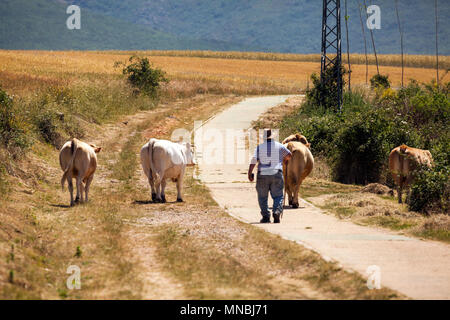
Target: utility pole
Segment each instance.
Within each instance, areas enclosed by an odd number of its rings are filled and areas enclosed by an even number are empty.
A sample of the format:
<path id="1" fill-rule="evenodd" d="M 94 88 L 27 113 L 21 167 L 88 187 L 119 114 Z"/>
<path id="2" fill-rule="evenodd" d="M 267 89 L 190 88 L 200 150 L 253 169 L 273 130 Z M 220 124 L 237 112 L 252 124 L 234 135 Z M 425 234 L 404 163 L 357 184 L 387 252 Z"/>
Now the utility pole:
<path id="1" fill-rule="evenodd" d="M 379 76 L 379 67 L 377 54 L 374 37 L 372 29 L 369 29 L 371 37 L 373 49 L 374 49 L 375 61 L 376 61 L 377 73 Z M 366 18 L 368 19 L 369 17 L 367 11 L 367 5 L 366 0 L 364 0 L 364 5 L 366 13 Z"/>
<path id="2" fill-rule="evenodd" d="M 337 85 L 336 99 L 335 103 L 339 111 L 341 111 L 342 105 L 342 77 L 341 40 L 340 0 L 323 0 L 322 34 L 321 59 L 321 82 L 323 86 L 331 82 L 336 81 Z M 331 77 L 326 71 L 330 68 L 335 71 Z"/>
<path id="3" fill-rule="evenodd" d="M 358 1 L 359 11 L 360 21 L 361 25 L 364 42 L 365 57 L 366 73 L 366 86 L 368 83 L 368 61 L 367 48 L 367 44 L 365 30 L 362 18 L 361 9 L 361 5 Z"/>
<path id="4" fill-rule="evenodd" d="M 351 92 L 351 72 L 350 53 L 349 41 L 348 24 L 348 19 L 349 19 L 347 7 L 347 0 L 343 0 L 345 1 L 345 18 L 346 36 L 347 51 L 348 69 L 348 91 Z"/>
<path id="5" fill-rule="evenodd" d="M 439 60 L 438 41 L 438 2 L 439 1 L 435 0 L 435 27 L 436 49 L 436 76 L 437 86 L 439 89 Z"/>
<path id="6" fill-rule="evenodd" d="M 403 31 L 399 15 L 398 4 L 398 0 L 395 0 L 395 7 L 396 11 L 397 19 L 400 35 L 401 53 L 401 60 L 402 74 L 401 83 L 402 89 L 404 86 L 404 58 L 403 39 Z"/>

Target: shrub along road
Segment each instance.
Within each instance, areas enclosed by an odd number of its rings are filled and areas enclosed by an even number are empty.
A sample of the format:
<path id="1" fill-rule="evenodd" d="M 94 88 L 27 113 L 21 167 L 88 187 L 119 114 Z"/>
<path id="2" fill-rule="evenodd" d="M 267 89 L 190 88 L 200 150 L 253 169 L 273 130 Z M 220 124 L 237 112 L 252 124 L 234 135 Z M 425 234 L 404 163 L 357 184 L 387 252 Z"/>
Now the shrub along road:
<path id="1" fill-rule="evenodd" d="M 391 231 L 356 225 L 327 214 L 303 200 L 303 206 L 297 209 L 286 209 L 281 224 L 259 224 L 260 216 L 254 183 L 248 183 L 246 174 L 248 163 L 229 165 L 205 164 L 199 153 L 200 178 L 211 191 L 214 199 L 231 215 L 244 222 L 255 225 L 289 240 L 297 242 L 321 254 L 324 258 L 338 261 L 345 269 L 354 270 L 365 276 L 368 266 L 377 265 L 381 272 L 381 286 L 396 290 L 414 299 L 450 299 L 450 273 L 448 267 L 450 263 L 450 249 L 447 244 L 403 236 Z M 202 127 L 203 133 L 212 130 L 238 129 L 245 130 L 251 127 L 251 122 L 275 105 L 285 101 L 286 96 L 250 98 L 225 110 Z M 232 152 L 233 145 L 227 144 L 222 153 Z M 250 141 L 250 153 L 254 149 L 255 143 Z"/>

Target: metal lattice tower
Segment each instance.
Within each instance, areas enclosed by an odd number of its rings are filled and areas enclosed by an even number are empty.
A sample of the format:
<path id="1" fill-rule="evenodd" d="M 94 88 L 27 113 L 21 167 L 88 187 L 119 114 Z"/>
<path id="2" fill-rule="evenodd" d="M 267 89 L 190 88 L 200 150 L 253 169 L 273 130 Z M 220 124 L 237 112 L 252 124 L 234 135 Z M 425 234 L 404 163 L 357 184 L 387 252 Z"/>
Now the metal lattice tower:
<path id="1" fill-rule="evenodd" d="M 337 101 L 335 103 L 339 110 L 341 110 L 342 102 L 342 78 L 341 61 L 342 63 L 341 54 L 341 23 L 340 0 L 323 0 L 322 38 L 321 57 L 321 81 L 322 85 L 326 85 L 329 82 L 337 82 L 337 92 L 335 96 Z M 332 76 L 327 76 L 327 70 L 331 67 L 334 71 Z"/>

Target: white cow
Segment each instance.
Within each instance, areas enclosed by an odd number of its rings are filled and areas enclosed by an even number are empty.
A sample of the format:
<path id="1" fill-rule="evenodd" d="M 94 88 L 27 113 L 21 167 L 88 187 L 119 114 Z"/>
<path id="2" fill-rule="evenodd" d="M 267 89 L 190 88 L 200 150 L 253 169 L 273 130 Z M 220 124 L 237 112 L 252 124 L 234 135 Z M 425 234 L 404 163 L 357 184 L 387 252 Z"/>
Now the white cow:
<path id="1" fill-rule="evenodd" d="M 166 140 L 162 140 L 151 138 L 141 149 L 140 155 L 141 159 L 141 164 L 144 172 L 148 179 L 151 189 L 152 201 L 157 202 L 166 202 L 165 194 L 166 180 L 169 179 L 177 183 L 177 201 L 182 203 L 182 184 L 186 166 L 193 166 L 196 164 L 193 156 L 192 148 L 190 143 L 176 143 Z"/>

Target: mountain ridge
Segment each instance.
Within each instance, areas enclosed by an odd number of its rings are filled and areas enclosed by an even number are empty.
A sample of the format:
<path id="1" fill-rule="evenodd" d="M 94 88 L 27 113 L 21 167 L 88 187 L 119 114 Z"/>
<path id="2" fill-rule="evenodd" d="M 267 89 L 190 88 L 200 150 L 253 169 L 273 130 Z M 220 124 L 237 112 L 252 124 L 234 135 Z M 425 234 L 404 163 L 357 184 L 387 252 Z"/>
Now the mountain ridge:
<path id="1" fill-rule="evenodd" d="M 321 40 L 322 1 L 314 0 L 207 0 L 35 0 L 31 2 L 23 0 L 1 0 L 0 5 L 0 48 L 7 49 L 86 50 L 202 50 L 225 51 L 259 51 L 289 53 L 319 53 Z M 405 33 L 405 53 L 430 55 L 435 53 L 434 16 L 434 2 L 422 0 L 399 0 L 400 15 Z M 376 4 L 381 7 L 381 30 L 373 30 L 377 52 L 381 54 L 398 54 L 400 50 L 400 40 L 393 0 L 370 1 L 366 2 Z M 358 6 L 362 1 L 348 0 L 350 53 L 364 53 L 364 48 Z M 450 29 L 450 2 L 440 1 L 439 18 L 439 50 L 441 55 L 450 55 L 450 34 L 446 31 Z M 82 30 L 65 30 L 66 6 L 74 4 L 81 6 Z M 341 1 L 342 47 L 346 52 L 344 1 Z M 369 31 L 365 28 L 368 51 L 373 52 Z"/>

